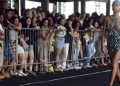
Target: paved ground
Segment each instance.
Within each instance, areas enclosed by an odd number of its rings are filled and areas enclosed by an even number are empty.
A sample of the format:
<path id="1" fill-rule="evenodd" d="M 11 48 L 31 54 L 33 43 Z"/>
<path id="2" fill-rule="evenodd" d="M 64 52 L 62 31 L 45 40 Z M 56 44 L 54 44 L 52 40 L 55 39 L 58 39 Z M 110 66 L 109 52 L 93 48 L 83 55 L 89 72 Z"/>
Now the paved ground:
<path id="1" fill-rule="evenodd" d="M 26 77 L 13 77 L 6 79 L 4 79 L 1 83 L 0 81 L 0 86 L 110 86 L 108 85 L 110 72 L 110 67 L 100 67 L 98 68 L 93 68 L 89 69 L 85 70 L 87 69 L 83 69 L 76 71 L 78 70 L 72 70 L 66 71 L 62 73 L 60 72 L 56 72 L 56 74 L 37 74 L 37 76 L 30 75 Z M 120 86 L 120 83 L 117 82 L 117 80 L 115 80 L 114 86 Z"/>

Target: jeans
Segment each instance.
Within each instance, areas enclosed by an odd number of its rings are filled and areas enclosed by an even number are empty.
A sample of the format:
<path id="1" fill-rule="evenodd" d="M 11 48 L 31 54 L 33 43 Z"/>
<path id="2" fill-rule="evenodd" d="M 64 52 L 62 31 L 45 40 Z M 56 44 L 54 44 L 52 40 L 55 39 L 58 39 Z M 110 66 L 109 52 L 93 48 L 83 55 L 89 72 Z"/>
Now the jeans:
<path id="1" fill-rule="evenodd" d="M 66 62 L 68 55 L 69 47 L 69 43 L 64 43 L 61 54 L 60 55 L 60 59 L 58 60 L 62 62 L 59 62 L 59 67 L 62 67 L 64 70 L 66 67 Z"/>
<path id="2" fill-rule="evenodd" d="M 89 60 L 84 60 L 83 63 L 83 65 L 90 65 L 90 60 L 89 59 L 94 55 L 96 51 L 94 45 L 94 43 L 88 44 L 87 42 L 86 44 L 86 48 L 85 46 L 86 50 L 86 56 L 88 59 Z"/>
<path id="3" fill-rule="evenodd" d="M 80 44 L 74 44 L 74 49 L 73 47 L 74 51 L 73 58 L 73 62 L 72 62 L 74 67 L 79 67 L 79 63 L 78 58 L 80 50 Z"/>
<path id="4" fill-rule="evenodd" d="M 10 44 L 5 44 L 4 47 L 4 61 L 11 61 L 12 59 L 12 55 L 11 51 Z"/>

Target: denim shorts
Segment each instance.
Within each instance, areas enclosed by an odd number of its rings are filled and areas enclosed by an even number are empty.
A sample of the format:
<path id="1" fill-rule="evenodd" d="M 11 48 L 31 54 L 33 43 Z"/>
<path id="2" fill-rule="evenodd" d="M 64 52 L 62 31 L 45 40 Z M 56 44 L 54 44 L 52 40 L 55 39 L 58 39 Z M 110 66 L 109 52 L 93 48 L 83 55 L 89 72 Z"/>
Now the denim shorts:
<path id="1" fill-rule="evenodd" d="M 29 51 L 33 51 L 34 50 L 33 45 L 28 45 L 28 49 Z"/>
<path id="2" fill-rule="evenodd" d="M 18 54 L 24 53 L 24 50 L 22 46 L 18 45 Z"/>
<path id="3" fill-rule="evenodd" d="M 12 55 L 10 47 L 10 44 L 5 44 L 4 47 L 5 45 L 4 50 L 4 61 L 11 61 L 12 59 Z"/>
<path id="4" fill-rule="evenodd" d="M 60 37 L 56 37 L 55 40 L 55 48 L 60 49 L 62 49 L 63 46 L 65 41 L 65 38 Z"/>

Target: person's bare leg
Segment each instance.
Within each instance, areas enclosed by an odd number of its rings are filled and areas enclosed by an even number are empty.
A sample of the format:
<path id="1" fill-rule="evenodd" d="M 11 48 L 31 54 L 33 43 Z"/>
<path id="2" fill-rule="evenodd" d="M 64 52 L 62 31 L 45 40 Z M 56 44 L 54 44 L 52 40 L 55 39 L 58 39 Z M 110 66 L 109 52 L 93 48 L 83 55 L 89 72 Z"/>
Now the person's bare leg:
<path id="1" fill-rule="evenodd" d="M 34 54 L 33 50 L 30 50 L 28 53 L 29 57 L 30 61 L 29 59 L 30 67 L 29 65 L 29 70 L 32 71 L 34 59 Z"/>
<path id="2" fill-rule="evenodd" d="M 5 72 L 5 69 L 8 67 L 2 67 L 1 72 Z M 8 61 L 4 61 L 3 66 L 8 65 Z"/>
<path id="3" fill-rule="evenodd" d="M 24 65 L 26 61 L 24 60 L 26 60 L 25 55 L 25 53 L 20 53 L 22 54 L 18 54 L 21 66 L 20 65 L 20 69 L 21 71 L 24 67 Z"/>
<path id="4" fill-rule="evenodd" d="M 55 61 L 57 61 L 56 64 L 57 69 L 58 67 L 59 57 L 61 53 L 62 49 L 56 49 L 56 52 Z"/>
<path id="5" fill-rule="evenodd" d="M 3 76 L 7 78 L 10 77 L 8 72 L 7 72 L 4 70 L 9 68 L 7 67 L 2 67 L 1 72 Z M 8 65 L 9 61 L 4 61 L 3 66 Z"/>
<path id="6" fill-rule="evenodd" d="M 28 51 L 25 51 L 25 69 L 27 69 L 27 65 L 28 59 Z"/>
<path id="7" fill-rule="evenodd" d="M 111 55 L 110 54 L 112 68 L 110 80 L 110 86 L 112 86 L 115 78 L 117 74 L 118 70 L 118 62 L 120 58 L 120 51 L 115 51 L 115 53 Z"/>
<path id="8" fill-rule="evenodd" d="M 119 83 L 120 81 L 120 73 L 119 68 L 118 66 L 118 70 L 116 75 L 118 79 Z"/>
<path id="9" fill-rule="evenodd" d="M 83 52 L 82 45 L 80 45 L 80 59 L 83 59 Z"/>
<path id="10" fill-rule="evenodd" d="M 11 65 L 12 65 L 10 68 L 10 74 L 13 75 L 14 75 L 13 69 L 14 70 L 16 70 L 15 61 L 16 63 L 16 59 L 15 56 L 16 58 L 15 54 L 12 54 L 12 60 L 10 64 Z"/>
<path id="11" fill-rule="evenodd" d="M 104 58 L 101 58 L 102 64 L 103 66 L 107 66 L 108 65 L 104 62 Z"/>

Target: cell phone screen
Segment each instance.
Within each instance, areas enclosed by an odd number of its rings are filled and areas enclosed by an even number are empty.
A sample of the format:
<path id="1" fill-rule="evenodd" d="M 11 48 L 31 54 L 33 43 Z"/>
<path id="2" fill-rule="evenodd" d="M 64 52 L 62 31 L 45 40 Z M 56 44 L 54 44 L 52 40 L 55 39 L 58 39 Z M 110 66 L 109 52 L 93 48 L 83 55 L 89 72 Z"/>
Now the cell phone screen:
<path id="1" fill-rule="evenodd" d="M 9 24 L 10 23 L 7 19 L 7 23 Z"/>

